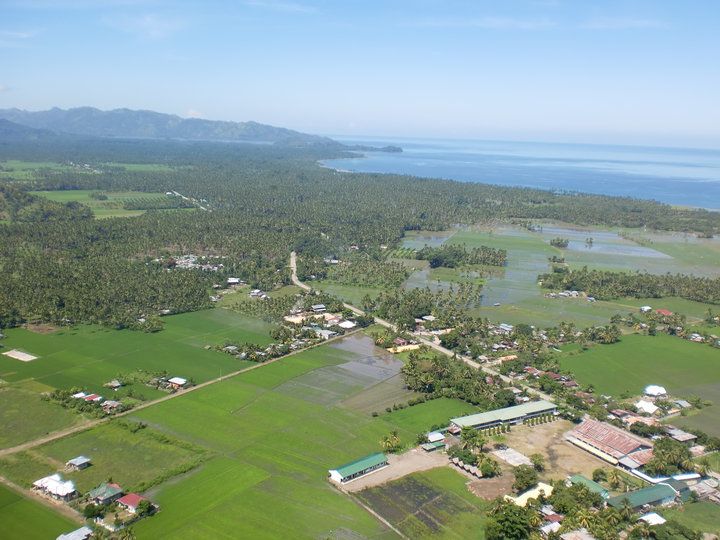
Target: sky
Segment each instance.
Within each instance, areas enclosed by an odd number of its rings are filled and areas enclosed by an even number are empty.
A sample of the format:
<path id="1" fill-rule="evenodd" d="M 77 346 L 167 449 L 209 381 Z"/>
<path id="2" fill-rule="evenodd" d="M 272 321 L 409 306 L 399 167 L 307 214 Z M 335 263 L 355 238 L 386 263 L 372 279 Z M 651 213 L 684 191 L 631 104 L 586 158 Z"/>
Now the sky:
<path id="1" fill-rule="evenodd" d="M 46 109 L 54 106 L 147 109 L 190 117 L 238 121 L 253 120 L 318 134 L 528 140 L 686 146 L 720 147 L 720 0 L 232 0 L 0 0 L 0 108 Z"/>

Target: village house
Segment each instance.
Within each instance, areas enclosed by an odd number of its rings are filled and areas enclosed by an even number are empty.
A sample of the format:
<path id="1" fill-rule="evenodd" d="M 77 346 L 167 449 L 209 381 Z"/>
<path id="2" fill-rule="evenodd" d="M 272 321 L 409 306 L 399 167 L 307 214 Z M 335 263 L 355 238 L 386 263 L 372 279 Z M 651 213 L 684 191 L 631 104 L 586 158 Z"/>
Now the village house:
<path id="1" fill-rule="evenodd" d="M 129 512 L 133 514 L 137 513 L 138 506 L 144 501 L 149 501 L 144 497 L 135 493 L 129 493 L 116 500 L 118 504 Z"/>
<path id="2" fill-rule="evenodd" d="M 608 499 L 610 495 L 609 496 L 609 491 L 602 486 L 598 483 L 581 475 L 574 475 L 569 477 L 567 483 L 570 485 L 581 485 L 588 489 L 591 493 L 596 493 L 604 499 Z"/>
<path id="3" fill-rule="evenodd" d="M 106 505 L 111 503 L 120 498 L 124 493 L 121 487 L 115 483 L 103 483 L 89 492 L 88 497 L 91 500 L 96 504 L 101 505 Z"/>
<path id="4" fill-rule="evenodd" d="M 312 311 L 317 314 L 318 313 L 323 313 L 327 310 L 325 304 L 316 304 L 311 306 Z"/>
<path id="5" fill-rule="evenodd" d="M 661 386 L 657 385 L 648 385 L 644 390 L 644 395 L 653 398 L 663 398 L 667 396 L 667 392 L 665 388 Z"/>
<path id="6" fill-rule="evenodd" d="M 622 508 L 627 500 L 631 507 L 635 510 L 648 506 L 664 506 L 673 503 L 680 496 L 680 492 L 675 490 L 672 486 L 663 482 L 637 490 L 625 493 L 612 497 L 607 500 L 608 505 L 618 509 Z"/>
<path id="7" fill-rule="evenodd" d="M 78 456 L 66 462 L 66 469 L 76 471 L 85 469 L 91 465 L 91 459 L 85 456 Z"/>
<path id="8" fill-rule="evenodd" d="M 73 531 L 59 535 L 55 540 L 87 540 L 93 536 L 93 530 L 87 526 L 83 526 Z"/>
<path id="9" fill-rule="evenodd" d="M 37 491 L 45 494 L 53 498 L 64 501 L 68 501 L 75 497 L 77 493 L 74 482 L 68 480 L 64 480 L 60 474 L 57 473 L 52 475 L 42 478 L 33 482 L 33 488 Z"/>
<path id="10" fill-rule="evenodd" d="M 688 446 L 692 446 L 697 439 L 697 436 L 693 434 L 680 429 L 669 425 L 665 427 L 666 434 L 677 442 L 680 442 Z"/>
<path id="11" fill-rule="evenodd" d="M 113 379 L 104 385 L 106 387 L 116 391 L 124 385 L 122 382 L 117 379 Z"/>
<path id="12" fill-rule="evenodd" d="M 118 411 L 122 406 L 121 402 L 113 400 L 106 400 L 102 405 L 103 411 L 107 414 L 111 414 Z"/>
<path id="13" fill-rule="evenodd" d="M 179 377 L 173 377 L 169 379 L 168 378 L 167 382 L 170 387 L 175 390 L 179 390 L 185 388 L 189 382 L 185 378 Z"/>

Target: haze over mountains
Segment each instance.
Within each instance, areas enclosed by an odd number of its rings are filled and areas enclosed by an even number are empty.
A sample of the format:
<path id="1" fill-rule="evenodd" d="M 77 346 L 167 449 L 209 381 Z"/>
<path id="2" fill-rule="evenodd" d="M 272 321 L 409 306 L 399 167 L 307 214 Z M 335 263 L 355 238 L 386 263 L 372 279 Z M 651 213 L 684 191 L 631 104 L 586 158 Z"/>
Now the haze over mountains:
<path id="1" fill-rule="evenodd" d="M 246 122 L 215 121 L 192 118 L 183 118 L 173 115 L 143 110 L 118 109 L 105 111 L 90 107 L 81 107 L 64 110 L 58 108 L 34 112 L 14 108 L 0 110 L 0 119 L 4 120 L 0 133 L 7 136 L 36 138 L 54 133 L 63 133 L 94 137 L 201 140 L 215 141 L 258 142 L 297 146 L 344 148 L 342 144 L 328 138 L 250 121 Z M 10 126 L 9 122 L 25 127 L 44 131 L 33 131 Z"/>

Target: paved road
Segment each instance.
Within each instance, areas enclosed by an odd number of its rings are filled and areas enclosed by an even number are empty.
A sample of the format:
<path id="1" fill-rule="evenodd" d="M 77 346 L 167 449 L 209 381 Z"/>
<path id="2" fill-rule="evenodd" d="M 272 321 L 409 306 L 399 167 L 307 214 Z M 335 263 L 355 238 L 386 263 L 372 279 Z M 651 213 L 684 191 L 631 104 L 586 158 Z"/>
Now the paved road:
<path id="1" fill-rule="evenodd" d="M 419 336 L 414 336 L 419 342 L 445 355 L 458 358 L 469 366 L 482 371 L 509 384 L 518 384 L 518 381 L 514 381 L 510 377 L 500 374 L 497 370 L 481 364 L 464 355 L 457 355 L 454 351 L 450 350 L 435 342 Z M 290 259 L 291 277 L 292 283 L 308 291 L 312 288 L 298 279 L 297 275 L 297 259 L 296 252 L 292 251 L 290 255 Z M 527 392 L 546 400 L 552 400 L 551 396 L 522 383 L 519 383 Z M 397 332 L 396 326 L 388 321 L 375 317 L 374 319 L 375 323 Z M 348 303 L 344 303 L 343 306 L 348 309 L 359 315 L 365 315 L 364 311 Z"/>

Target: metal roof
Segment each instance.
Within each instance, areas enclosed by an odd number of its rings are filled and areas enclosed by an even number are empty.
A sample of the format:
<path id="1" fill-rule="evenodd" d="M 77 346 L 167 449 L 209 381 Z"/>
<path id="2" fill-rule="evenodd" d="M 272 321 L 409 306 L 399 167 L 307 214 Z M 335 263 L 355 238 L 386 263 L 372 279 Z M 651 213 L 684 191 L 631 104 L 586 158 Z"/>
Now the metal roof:
<path id="1" fill-rule="evenodd" d="M 452 423 L 461 427 L 470 426 L 472 427 L 498 421 L 510 421 L 529 414 L 539 413 L 551 410 L 557 408 L 554 403 L 544 400 L 533 401 L 501 409 L 451 419 Z"/>
<path id="2" fill-rule="evenodd" d="M 581 475 L 574 475 L 569 478 L 569 481 L 573 484 L 580 484 L 586 487 L 589 491 L 600 494 L 604 498 L 608 498 L 608 490 L 598 483 Z"/>
<path id="3" fill-rule="evenodd" d="M 621 494 L 608 499 L 607 503 L 612 506 L 617 508 L 621 508 L 625 499 L 629 500 L 631 507 L 636 508 L 648 504 L 656 504 L 668 499 L 674 499 L 676 495 L 676 491 L 670 486 L 666 484 L 661 483 L 638 490 Z"/>
<path id="4" fill-rule="evenodd" d="M 341 477 L 345 478 L 361 472 L 365 470 L 382 464 L 387 463 L 387 457 L 382 453 L 374 453 L 343 465 L 335 469 Z"/>

